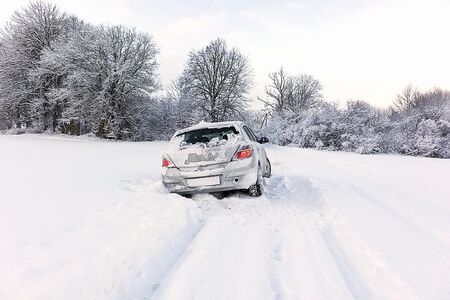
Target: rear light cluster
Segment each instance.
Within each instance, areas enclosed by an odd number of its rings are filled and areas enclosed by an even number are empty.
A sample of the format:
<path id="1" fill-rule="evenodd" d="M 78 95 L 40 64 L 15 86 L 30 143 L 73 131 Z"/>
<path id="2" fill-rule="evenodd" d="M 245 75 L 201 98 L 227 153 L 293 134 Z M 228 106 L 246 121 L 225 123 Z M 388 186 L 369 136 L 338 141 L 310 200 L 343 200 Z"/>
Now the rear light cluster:
<path id="1" fill-rule="evenodd" d="M 244 147 L 243 147 L 237 151 L 234 157 L 234 158 L 239 160 L 241 159 L 245 159 L 251 157 L 253 153 L 253 150 L 248 146 Z"/>
<path id="2" fill-rule="evenodd" d="M 175 166 L 173 164 L 168 157 L 164 156 L 163 155 L 162 162 L 162 167 L 171 167 Z"/>

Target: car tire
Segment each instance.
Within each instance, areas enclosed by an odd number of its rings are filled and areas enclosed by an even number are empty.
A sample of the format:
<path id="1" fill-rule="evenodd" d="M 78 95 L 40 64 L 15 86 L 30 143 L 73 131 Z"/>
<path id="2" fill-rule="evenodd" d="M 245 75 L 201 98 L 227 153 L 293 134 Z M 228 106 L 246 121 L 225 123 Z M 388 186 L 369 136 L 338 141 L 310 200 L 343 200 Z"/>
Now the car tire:
<path id="1" fill-rule="evenodd" d="M 216 198 L 216 199 L 221 200 L 229 196 L 230 194 L 230 192 L 212 192 L 211 195 Z"/>
<path id="2" fill-rule="evenodd" d="M 257 179 L 256 183 L 251 186 L 250 187 L 248 190 L 248 194 L 252 197 L 257 197 L 261 196 L 264 192 L 264 183 L 262 173 L 259 167 L 258 170 Z"/>
<path id="3" fill-rule="evenodd" d="M 271 164 L 269 159 L 267 159 L 266 162 L 266 166 L 265 171 L 263 176 L 267 178 L 270 178 L 271 176 Z"/>

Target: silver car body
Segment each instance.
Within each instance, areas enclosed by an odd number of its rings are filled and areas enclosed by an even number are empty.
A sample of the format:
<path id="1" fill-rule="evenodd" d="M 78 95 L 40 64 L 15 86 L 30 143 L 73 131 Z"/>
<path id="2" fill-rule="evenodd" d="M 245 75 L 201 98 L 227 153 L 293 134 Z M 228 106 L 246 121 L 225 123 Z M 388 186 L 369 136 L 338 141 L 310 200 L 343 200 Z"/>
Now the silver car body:
<path id="1" fill-rule="evenodd" d="M 256 183 L 259 172 L 266 170 L 267 156 L 265 149 L 248 126 L 241 122 L 226 122 L 210 123 L 202 122 L 197 125 L 177 131 L 172 138 L 166 153 L 162 158 L 170 161 L 170 166 L 163 166 L 162 173 L 162 181 L 166 188 L 171 192 L 182 194 L 189 194 L 227 191 L 234 190 L 246 190 Z M 194 131 L 215 128 L 226 128 L 231 126 L 237 132 L 230 135 L 225 139 L 210 141 L 205 141 L 204 143 L 186 144 L 183 139 Z M 237 152 L 244 151 L 242 149 L 251 149 L 251 156 L 240 160 L 236 156 Z"/>

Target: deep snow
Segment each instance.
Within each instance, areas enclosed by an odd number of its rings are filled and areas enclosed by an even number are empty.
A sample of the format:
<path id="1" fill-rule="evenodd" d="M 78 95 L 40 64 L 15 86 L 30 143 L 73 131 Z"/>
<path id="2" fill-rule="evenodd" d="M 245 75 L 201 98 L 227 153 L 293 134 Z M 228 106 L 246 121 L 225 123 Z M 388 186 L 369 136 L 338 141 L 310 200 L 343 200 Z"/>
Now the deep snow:
<path id="1" fill-rule="evenodd" d="M 450 160 L 429 159 L 388 155 L 366 156 L 350 153 L 328 152 L 268 146 L 267 151 L 272 161 L 273 177 L 267 180 L 266 195 L 257 199 L 238 193 L 219 201 L 209 195 L 198 195 L 191 199 L 167 193 L 160 182 L 161 157 L 168 143 L 159 142 L 145 143 L 108 142 L 82 138 L 25 135 L 0 137 L 0 299 L 351 299 L 450 299 Z"/>

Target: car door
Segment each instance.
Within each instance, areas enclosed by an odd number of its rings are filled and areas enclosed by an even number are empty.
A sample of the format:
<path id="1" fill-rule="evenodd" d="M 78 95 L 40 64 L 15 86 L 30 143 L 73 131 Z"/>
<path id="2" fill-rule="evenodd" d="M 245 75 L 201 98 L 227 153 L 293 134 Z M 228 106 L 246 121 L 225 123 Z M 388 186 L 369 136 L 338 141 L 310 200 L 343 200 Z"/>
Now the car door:
<path id="1" fill-rule="evenodd" d="M 253 135 L 255 140 L 256 140 L 256 144 L 257 144 L 260 150 L 262 164 L 263 170 L 264 170 L 266 166 L 265 166 L 267 159 L 267 155 L 264 147 L 261 143 L 260 144 L 256 135 L 253 131 L 253 130 L 249 128 L 250 133 Z"/>
<path id="2" fill-rule="evenodd" d="M 252 143 L 257 153 L 261 166 L 262 170 L 265 170 L 266 159 L 266 155 L 265 151 L 263 147 L 258 141 L 256 136 L 250 128 L 245 125 L 243 125 L 244 130 Z"/>

